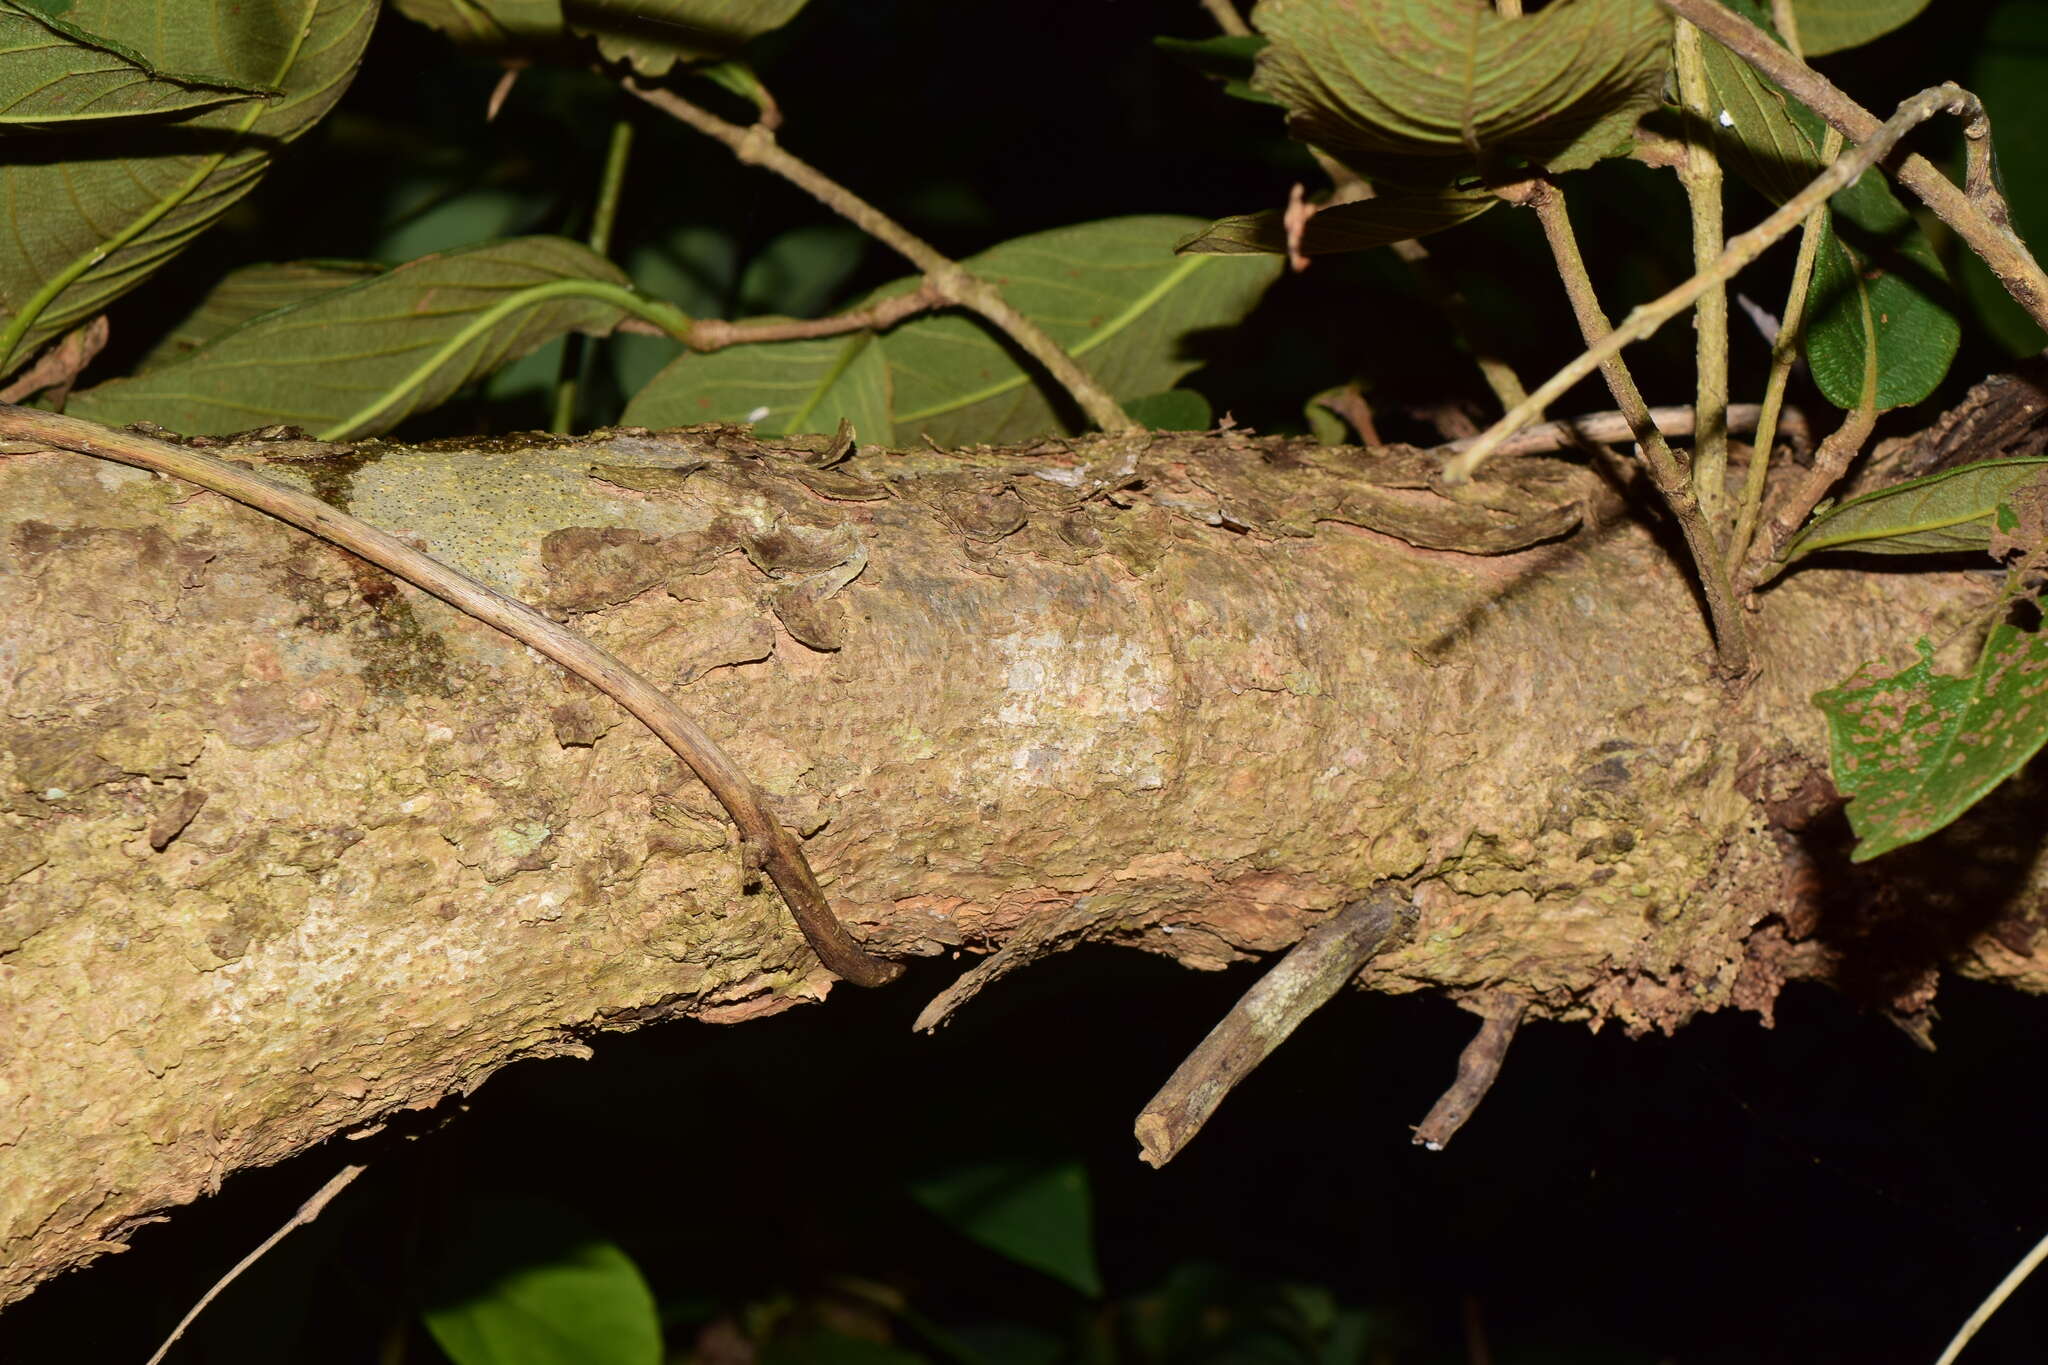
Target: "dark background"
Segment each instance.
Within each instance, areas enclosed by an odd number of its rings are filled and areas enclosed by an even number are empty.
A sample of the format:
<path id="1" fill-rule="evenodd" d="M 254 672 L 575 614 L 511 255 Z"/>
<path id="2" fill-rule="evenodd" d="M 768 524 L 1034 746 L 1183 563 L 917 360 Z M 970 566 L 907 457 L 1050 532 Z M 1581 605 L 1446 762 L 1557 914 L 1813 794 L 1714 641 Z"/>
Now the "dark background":
<path id="1" fill-rule="evenodd" d="M 924 963 L 895 988 L 732 1028 L 679 1024 L 592 1039 L 596 1059 L 516 1065 L 464 1102 L 251 1174 L 0 1318 L 0 1361 L 140 1361 L 197 1295 L 345 1162 L 369 1159 L 371 1172 L 214 1306 L 174 1362 L 437 1360 L 409 1317 L 436 1221 L 485 1194 L 562 1200 L 626 1247 L 652 1282 L 679 1354 L 707 1322 L 829 1319 L 838 1276 L 888 1283 L 916 1310 L 889 1325 L 898 1347 L 937 1361 L 1272 1360 L 1502 1362 L 1931 1361 L 1954 1328 L 2048 1225 L 2038 1044 L 2043 1003 L 1963 983 L 1944 986 L 1934 1054 L 1835 995 L 1796 987 L 1767 1033 L 1751 1015 L 1707 1018 L 1671 1040 L 1532 1024 L 1472 1125 L 1441 1155 L 1409 1146 L 1408 1132 L 1446 1083 L 1473 1021 L 1441 1000 L 1346 997 L 1309 1022 L 1164 1173 L 1139 1165 L 1129 1125 L 1141 1105 L 1255 974 L 1197 975 L 1133 954 L 1090 949 L 1005 980 L 934 1039 L 910 1036 L 910 1019 L 964 964 Z M 1149 46 L 1152 35 L 1208 36 L 1194 0 L 1074 0 L 1028 5 L 820 0 L 756 55 L 787 116 L 782 141 L 958 256 L 1029 231 L 1123 213 L 1222 215 L 1272 206 L 1312 170 L 1267 109 L 1232 101 Z M 312 256 L 390 259 L 521 231 L 582 231 L 616 98 L 594 76 L 530 71 L 495 124 L 479 113 L 497 70 L 390 14 L 350 97 L 224 225 L 116 312 L 116 370 L 235 264 Z M 633 108 L 641 126 L 614 254 L 646 285 L 709 314 L 819 311 L 904 270 L 785 186 Z M 1298 430 L 1309 393 L 1360 378 L 1390 438 L 1431 438 L 1416 409 L 1485 399 L 1470 366 L 1386 253 L 1327 259 L 1288 281 L 1192 382 L 1259 430 Z M 968 1161 L 1083 1162 L 1094 1187 L 1102 1304 L 976 1246 L 908 1200 L 904 1181 Z M 1432 245 L 1532 382 L 1568 357 L 1574 334 L 1532 222 L 1501 209 Z M 1686 273 L 1682 199 L 1670 176 L 1614 163 L 1570 182 L 1587 253 L 1615 315 Z M 2048 63 L 2048 47 L 1985 46 L 1989 5 L 1941 3 L 1901 34 L 1823 65 L 1872 108 L 1997 60 Z M 559 358 L 550 350 L 401 435 L 537 426 Z M 2046 1287 L 2023 1289 L 1968 1351 L 1969 1365 L 2040 1360 Z M 580 419 L 603 423 L 665 343 L 640 338 L 596 360 Z M 1678 328 L 1631 354 L 1653 403 L 1685 397 L 1690 336 Z M 1214 1309 L 1173 1344 L 1147 1347 L 1144 1329 L 1177 1293 Z M 1974 319 L 1942 404 L 2007 354 Z M 1313 1333 L 1335 1304 L 1364 1328 L 1351 1354 Z M 2016 187 L 2031 145 L 2019 103 L 2000 140 Z M 1758 389 L 1763 343 L 1738 334 L 1736 396 Z M 1775 311 L 1781 259 L 1739 286 Z M 822 1156 L 838 1187 L 801 1173 Z M 1734 226 L 1764 212 L 1737 195 Z"/>

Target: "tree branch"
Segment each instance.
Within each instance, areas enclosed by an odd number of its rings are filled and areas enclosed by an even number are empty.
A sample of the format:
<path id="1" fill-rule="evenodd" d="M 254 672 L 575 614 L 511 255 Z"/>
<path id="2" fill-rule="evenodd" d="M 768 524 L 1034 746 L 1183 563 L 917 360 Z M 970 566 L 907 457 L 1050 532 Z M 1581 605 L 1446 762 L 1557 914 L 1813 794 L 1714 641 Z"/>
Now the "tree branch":
<path id="1" fill-rule="evenodd" d="M 858 196 L 779 146 L 772 131 L 758 123 L 747 129 L 728 123 L 671 91 L 628 76 L 621 82 L 628 92 L 731 149 L 740 161 L 774 171 L 906 258 L 924 274 L 926 286 L 948 302 L 968 308 L 990 322 L 1046 369 L 1097 427 L 1110 434 L 1127 434 L 1142 430 L 1107 391 L 1035 323 L 1013 308 L 992 284 L 979 279 Z"/>

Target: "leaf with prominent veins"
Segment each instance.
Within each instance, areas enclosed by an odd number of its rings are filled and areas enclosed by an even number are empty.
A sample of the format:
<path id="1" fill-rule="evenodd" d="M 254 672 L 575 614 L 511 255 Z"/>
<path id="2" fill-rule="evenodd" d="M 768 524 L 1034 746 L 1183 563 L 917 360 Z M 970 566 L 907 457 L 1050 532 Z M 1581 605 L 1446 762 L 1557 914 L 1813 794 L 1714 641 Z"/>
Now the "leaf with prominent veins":
<path id="1" fill-rule="evenodd" d="M 226 104 L 272 96 L 275 91 L 216 78 L 168 73 L 158 69 L 138 53 L 51 16 L 6 0 L 0 0 L 0 131 L 51 130 L 82 126 L 100 128 L 121 119 L 175 117 Z"/>

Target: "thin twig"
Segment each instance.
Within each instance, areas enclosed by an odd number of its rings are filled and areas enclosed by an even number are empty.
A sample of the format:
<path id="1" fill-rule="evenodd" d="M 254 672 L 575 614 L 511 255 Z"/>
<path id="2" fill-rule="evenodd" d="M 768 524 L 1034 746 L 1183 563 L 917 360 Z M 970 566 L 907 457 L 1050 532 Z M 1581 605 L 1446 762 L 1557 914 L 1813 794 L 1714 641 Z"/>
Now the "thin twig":
<path id="1" fill-rule="evenodd" d="M 614 119 L 587 242 L 598 255 L 607 256 L 623 188 L 633 137 L 633 124 L 624 116 Z M 554 408 L 550 430 L 558 433 L 572 431 L 578 394 L 591 350 L 590 339 L 574 332 L 565 338 L 556 387 Z"/>
<path id="2" fill-rule="evenodd" d="M 1846 414 L 1842 426 L 1824 438 L 1816 450 L 1813 466 L 1797 488 L 1773 516 L 1768 534 L 1761 538 L 1748 564 L 1735 580 L 1738 593 L 1746 594 L 1771 577 L 1771 571 L 1789 540 L 1840 479 L 1868 439 L 1877 418 L 1875 339 L 1865 349 L 1865 382 L 1861 402 Z M 1865 336 L 1875 338 L 1866 312 Z"/>
<path id="3" fill-rule="evenodd" d="M 1253 32 L 1250 26 L 1239 14 L 1231 0 L 1202 0 L 1203 5 L 1221 32 L 1228 36 L 1250 36 Z"/>
<path id="4" fill-rule="evenodd" d="M 1479 1030 L 1461 1053 L 1454 1080 L 1414 1130 L 1413 1143 L 1438 1152 L 1464 1126 L 1497 1079 L 1509 1047 L 1527 1009 L 1526 999 L 1499 991 L 1490 999 Z"/>
<path id="5" fill-rule="evenodd" d="M 1096 426 L 1111 434 L 1131 434 L 1144 430 L 1064 349 L 1037 325 L 1010 305 L 995 286 L 977 277 L 865 201 L 778 145 L 772 131 L 758 123 L 746 129 L 721 119 L 670 91 L 626 76 L 621 83 L 628 92 L 731 149 L 742 163 L 761 166 L 783 177 L 909 260 L 924 274 L 926 285 L 948 301 L 981 315 L 1047 370 Z"/>
<path id="6" fill-rule="evenodd" d="M 106 314 L 98 314 L 86 323 L 64 334 L 60 340 L 45 350 L 35 362 L 0 390 L 0 403 L 19 403 L 41 392 L 46 403 L 61 409 L 78 376 L 104 348 L 110 336 L 110 325 Z"/>
<path id="7" fill-rule="evenodd" d="M 331 1201 L 367 1168 L 358 1164 L 343 1167 L 309 1198 L 281 1225 L 216 1281 L 190 1309 L 149 1359 L 146 1365 L 159 1365 L 171 1348 L 207 1306 L 237 1278 L 292 1231 L 315 1220 Z"/>
<path id="8" fill-rule="evenodd" d="M 2013 1268 L 1964 1323 L 1937 1361 L 1935 1365 L 1952 1365 L 1962 1350 L 1989 1319 L 2048 1256 L 2048 1236 L 2044 1236 Z"/>
<path id="9" fill-rule="evenodd" d="M 1799 247 L 1777 336 L 1772 341 L 1772 356 L 1762 408 L 1753 439 L 1754 454 L 1748 468 L 1735 528 L 1731 534 L 1725 562 L 1731 575 L 1737 574 L 1749 553 L 1766 486 L 1782 401 L 1799 350 L 1808 292 L 1819 248 L 1826 229 L 1828 210 L 1824 204 L 1815 207 L 1803 222 Z M 1823 141 L 1822 158 L 1830 161 L 1840 154 L 1844 141 L 1838 129 L 1829 128 Z"/>
<path id="10" fill-rule="evenodd" d="M 820 319 L 783 319 L 740 321 L 696 319 L 679 332 L 629 319 L 616 330 L 674 337 L 693 351 L 710 352 L 734 345 L 821 338 L 866 330 L 884 330 L 911 316 L 948 305 L 938 291 L 926 284 L 912 292 L 884 299 L 866 307 Z"/>
<path id="11" fill-rule="evenodd" d="M 1721 558 L 1719 540 L 1706 520 L 1685 468 L 1650 418 L 1649 410 L 1619 354 L 1620 344 L 1609 345 L 1616 335 L 1596 297 L 1576 241 L 1562 191 L 1548 181 L 1537 183 L 1530 198 L 1550 246 L 1590 355 L 1604 349 L 1597 366 L 1638 444 L 1654 487 L 1677 522 L 1707 603 L 1718 665 L 1731 678 L 1748 672 L 1750 659 L 1744 623 Z M 1551 393 L 1540 390 L 1494 425 L 1481 441 L 1446 465 L 1447 482 L 1458 482 L 1453 470 L 1474 468 L 1487 452 L 1487 438 L 1506 429 L 1517 413 L 1534 413 L 1563 392 L 1562 386 Z"/>
<path id="12" fill-rule="evenodd" d="M 1688 125 L 1686 155 L 1678 171 L 1691 211 L 1694 270 L 1708 270 L 1723 250 L 1722 170 L 1708 131 L 1712 102 L 1700 49 L 1701 35 L 1695 26 L 1680 19 L 1674 37 L 1678 89 Z M 1725 284 L 1708 288 L 1695 303 L 1697 428 L 1692 467 L 1692 485 L 1709 526 L 1718 530 L 1726 524 L 1722 520 L 1727 452 L 1725 413 L 1728 397 L 1728 305 Z"/>
<path id="13" fill-rule="evenodd" d="M 1627 418 L 1622 413 L 1609 411 L 1561 419 L 1522 430 L 1502 443 L 1494 453 L 1500 457 L 1516 457 L 1539 454 L 1586 444 L 1611 444 L 1635 439 Z M 1690 406 L 1673 405 L 1649 408 L 1650 419 L 1667 438 L 1688 436 L 1695 428 L 1695 413 Z M 1757 426 L 1763 413 L 1759 404 L 1731 404 L 1724 415 L 1730 433 L 1748 432 Z M 1475 435 L 1431 447 L 1432 452 L 1448 457 L 1467 449 L 1481 438 Z M 1804 434 L 1804 416 L 1795 408 L 1783 413 L 1787 429 Z"/>
<path id="14" fill-rule="evenodd" d="M 314 497 L 202 453 L 129 432 L 30 409 L 0 405 L 0 438 L 15 438 L 141 467 L 191 482 L 290 523 L 334 543 L 524 643 L 597 687 L 649 727 L 699 778 L 732 817 L 751 853 L 758 856 L 814 951 L 827 968 L 853 984 L 882 985 L 901 974 L 902 966 L 870 957 L 838 921 L 795 839 L 767 808 L 749 778 L 715 741 L 658 688 L 599 646 L 514 599 Z"/>
<path id="15" fill-rule="evenodd" d="M 2011 227 L 2009 209 L 1992 181 L 1989 121 L 1974 104 L 1965 128 L 1965 185 L 1959 188 L 1921 155 L 1903 157 L 1892 172 L 1979 256 L 2038 325 L 2048 331 L 2048 275 Z M 1714 0 L 1660 0 L 1672 12 L 1698 26 L 1858 145 L 1879 135 L 1880 121 L 1758 27 Z"/>
<path id="16" fill-rule="evenodd" d="M 1171 1160 L 1199 1130 L 1227 1094 L 1306 1019 L 1351 980 L 1372 956 L 1405 937 L 1417 915 L 1401 885 L 1384 882 L 1363 899 L 1348 904 L 1315 926 L 1246 993 L 1187 1058 L 1139 1114 L 1134 1127 L 1144 1161 L 1156 1168 Z"/>
<path id="17" fill-rule="evenodd" d="M 1973 119 L 1979 107 L 1973 96 L 1951 84 L 1924 91 L 1904 101 L 1896 114 L 1863 143 L 1833 162 L 1810 183 L 1756 227 L 1731 239 L 1711 271 L 1697 274 L 1656 299 L 1634 308 L 1618 327 L 1555 374 L 1532 394 L 1529 400 L 1497 421 L 1479 441 L 1444 470 L 1448 483 L 1466 482 L 1505 437 L 1528 423 L 1541 405 L 1547 405 L 1633 342 L 1645 338 L 1687 307 L 1708 287 L 1731 278 L 1830 197 L 1887 154 L 1912 127 L 1942 111 Z"/>

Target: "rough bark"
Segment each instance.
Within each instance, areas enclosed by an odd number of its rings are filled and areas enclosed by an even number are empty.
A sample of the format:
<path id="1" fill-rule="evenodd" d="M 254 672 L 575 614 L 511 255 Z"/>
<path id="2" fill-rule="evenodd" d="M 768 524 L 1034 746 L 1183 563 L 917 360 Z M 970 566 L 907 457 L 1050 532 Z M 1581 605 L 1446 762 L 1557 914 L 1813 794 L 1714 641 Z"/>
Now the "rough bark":
<path id="1" fill-rule="evenodd" d="M 959 454 L 869 452 L 833 469 L 714 429 L 448 447 L 234 448 L 586 629 L 681 698 L 777 802 L 855 935 L 886 956 L 1114 940 L 1207 968 L 1278 949 L 1382 879 L 1405 879 L 1421 917 L 1412 940 L 1360 978 L 1379 991 L 1515 992 L 1537 1016 L 1665 1030 L 1729 1005 L 1764 1013 L 1789 976 L 1826 976 L 1919 1024 L 1944 965 L 2039 990 L 2048 985 L 2037 787 L 2018 786 L 1937 844 L 1854 873 L 1843 859 L 1812 691 L 1958 629 L 1989 597 L 1984 575 L 1806 568 L 1769 590 L 1752 618 L 1763 674 L 1737 691 L 1715 680 L 1699 607 L 1667 550 L 1593 471 L 1533 461 L 1469 506 L 1430 490 L 1411 457 L 1223 437 L 1141 438 Z M 249 1166 L 474 1086 L 512 1059 L 581 1051 L 580 1036 L 682 1015 L 739 1021 L 828 991 L 772 890 L 752 885 L 715 805 L 668 753 L 613 706 L 514 643 L 334 549 L 212 496 L 70 454 L 0 456 L 0 1304 Z"/>

